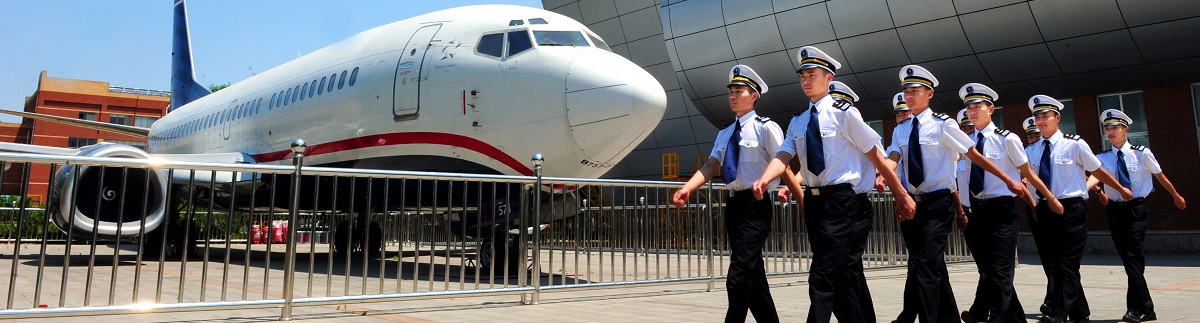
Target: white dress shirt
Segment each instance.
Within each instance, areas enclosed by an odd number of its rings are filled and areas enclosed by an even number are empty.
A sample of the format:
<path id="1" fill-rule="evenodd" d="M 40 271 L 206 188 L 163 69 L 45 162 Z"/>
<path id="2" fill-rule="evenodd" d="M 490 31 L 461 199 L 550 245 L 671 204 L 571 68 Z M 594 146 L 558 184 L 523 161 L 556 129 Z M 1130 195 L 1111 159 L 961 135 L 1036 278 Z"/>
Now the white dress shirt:
<path id="1" fill-rule="evenodd" d="M 879 145 L 880 136 L 864 122 L 858 110 L 847 102 L 833 100 L 831 96 L 827 95 L 814 103 L 810 103 L 810 109 L 792 117 L 784 142 L 777 150 L 798 157 L 801 167 L 802 184 L 807 187 L 821 187 L 839 184 L 850 183 L 856 187 L 856 193 L 866 193 L 873 186 L 874 178 L 873 164 L 870 174 L 865 173 L 866 166 L 862 165 L 863 161 L 869 162 L 864 153 L 868 152 Z M 806 139 L 809 121 L 813 112 L 812 106 L 816 106 L 825 164 L 825 169 L 819 174 L 814 174 L 808 168 L 808 159 Z M 863 179 L 871 181 L 866 190 L 857 192 Z"/>
<path id="2" fill-rule="evenodd" d="M 980 154 L 994 164 L 1011 179 L 1016 180 L 1020 178 L 1019 166 L 1028 163 L 1024 148 L 1019 137 L 1008 131 L 998 129 L 993 122 L 983 129 L 975 133 L 972 137 L 976 144 L 981 133 L 985 142 L 983 149 Z M 1015 196 L 1015 194 L 1008 190 L 1008 186 L 995 175 L 985 171 L 983 190 L 974 198 L 981 199 L 986 199 L 1004 196 Z M 969 185 L 970 167 L 971 163 L 968 159 L 967 186 L 961 188 L 960 194 L 970 195 Z"/>
<path id="3" fill-rule="evenodd" d="M 921 146 L 922 158 L 922 165 L 924 169 L 924 182 L 914 188 L 911 177 L 907 178 L 907 188 L 911 194 L 921 194 L 946 189 L 953 191 L 957 190 L 956 176 L 955 172 L 957 159 L 956 155 L 964 153 L 973 145 L 972 140 L 958 128 L 958 123 L 952 118 L 942 114 L 935 114 L 928 108 L 919 114 L 915 114 L 911 120 L 917 120 L 920 124 L 918 135 L 918 142 Z M 901 152 L 901 160 L 905 161 L 900 170 L 906 174 L 911 166 L 907 161 L 910 151 L 909 142 L 910 134 L 913 130 L 914 122 L 910 121 L 899 124 L 893 131 L 892 144 L 899 148 Z"/>
<path id="4" fill-rule="evenodd" d="M 780 145 L 782 134 L 780 127 L 773 121 L 765 117 L 760 117 L 752 110 L 735 121 L 742 125 L 740 133 L 741 139 L 739 143 L 741 147 L 738 162 L 737 174 L 734 181 L 727 184 L 727 188 L 734 191 L 750 189 L 755 181 L 765 172 L 766 168 Z M 736 126 L 732 123 L 719 132 L 715 141 L 710 157 L 723 161 L 725 152 L 730 138 Z M 768 187 L 774 187 L 778 185 L 778 179 L 770 183 Z"/>
<path id="5" fill-rule="evenodd" d="M 1160 165 L 1148 147 L 1134 146 L 1127 141 L 1118 149 L 1123 153 L 1131 184 L 1130 190 L 1135 198 L 1145 198 L 1153 189 L 1153 175 L 1162 172 Z M 1097 154 L 1103 168 L 1115 178 L 1118 178 L 1117 149 L 1113 149 Z M 1125 201 L 1115 189 L 1105 184 L 1104 189 L 1110 200 L 1121 202 Z"/>
<path id="6" fill-rule="evenodd" d="M 1053 175 L 1048 184 L 1051 192 L 1057 199 L 1064 199 L 1078 197 L 1087 199 L 1086 180 L 1085 171 L 1089 172 L 1094 171 L 1100 167 L 1100 161 L 1091 151 L 1090 146 L 1076 135 L 1066 136 L 1060 131 L 1056 131 L 1049 139 L 1042 138 L 1025 149 L 1027 154 L 1030 165 L 1034 174 L 1039 174 L 1040 168 L 1048 165 L 1041 165 L 1041 158 L 1044 151 L 1044 142 L 1049 141 L 1051 146 L 1050 159 Z"/>

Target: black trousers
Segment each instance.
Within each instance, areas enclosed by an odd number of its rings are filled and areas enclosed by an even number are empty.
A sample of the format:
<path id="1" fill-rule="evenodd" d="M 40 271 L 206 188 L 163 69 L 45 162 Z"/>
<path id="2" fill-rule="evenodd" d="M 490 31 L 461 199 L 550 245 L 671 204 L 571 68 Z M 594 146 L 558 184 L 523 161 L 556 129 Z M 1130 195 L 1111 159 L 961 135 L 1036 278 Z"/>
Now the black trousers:
<path id="1" fill-rule="evenodd" d="M 805 217 L 807 233 L 813 252 L 808 281 L 809 287 L 810 305 L 807 322 L 830 322 L 831 315 L 836 315 L 840 322 L 862 322 L 866 320 L 857 294 L 866 288 L 857 285 L 857 278 L 853 271 L 854 266 L 850 259 L 853 251 L 858 251 L 858 267 L 861 274 L 861 248 L 856 246 L 858 233 L 858 219 L 861 215 L 859 198 L 849 183 L 819 188 L 820 194 L 813 194 L 810 189 L 805 189 Z"/>
<path id="2" fill-rule="evenodd" d="M 949 190 L 941 190 L 922 195 L 922 200 L 916 204 L 916 213 L 914 218 L 900 223 L 901 229 L 909 255 L 908 262 L 908 276 L 904 291 L 905 311 L 915 311 L 920 322 L 961 322 L 946 268 L 945 257 L 948 237 L 955 214 L 954 197 Z"/>
<path id="3" fill-rule="evenodd" d="M 846 258 L 846 286 L 855 287 L 846 292 L 849 301 L 858 301 L 858 307 L 854 309 L 861 312 L 864 322 L 873 323 L 877 321 L 872 299 L 864 272 L 863 256 L 872 227 L 873 218 L 875 214 L 873 204 L 869 198 L 868 193 L 861 193 L 856 195 L 858 206 L 858 212 L 854 219 L 854 228 L 849 250 Z"/>
<path id="4" fill-rule="evenodd" d="M 744 322 L 749 309 L 757 322 L 780 322 L 765 274 L 765 266 L 763 258 L 763 247 L 770 233 L 772 218 L 772 203 L 770 199 L 756 200 L 750 190 L 739 191 L 726 202 L 725 226 L 731 251 L 731 258 L 726 283 L 729 306 L 724 322 Z"/>
<path id="5" fill-rule="evenodd" d="M 1035 215 L 1035 209 L 1027 207 L 1026 210 L 1027 220 L 1038 252 L 1038 256 L 1048 283 L 1046 288 L 1045 297 L 1042 304 L 1048 306 L 1051 302 L 1050 296 L 1052 292 L 1052 287 L 1056 285 L 1053 276 L 1053 270 L 1050 251 L 1051 238 L 1045 233 Z"/>
<path id="6" fill-rule="evenodd" d="M 1081 321 L 1090 316 L 1090 310 L 1080 280 L 1079 269 L 1085 243 L 1087 239 L 1087 209 L 1083 198 L 1059 199 L 1064 208 L 1064 212 L 1061 216 L 1050 211 L 1048 203 L 1042 202 L 1037 207 L 1039 223 L 1043 232 L 1050 241 L 1046 245 L 1050 263 L 1052 271 L 1052 282 L 1048 298 L 1052 316 L 1062 320 Z"/>
<path id="7" fill-rule="evenodd" d="M 1127 302 L 1127 310 L 1135 311 L 1139 313 L 1150 313 L 1155 311 L 1144 276 L 1145 266 L 1145 258 L 1143 252 L 1143 244 L 1145 237 L 1147 218 L 1149 214 L 1149 210 L 1142 199 L 1135 199 L 1128 202 L 1108 202 L 1107 209 L 1110 231 L 1115 246 L 1122 260 L 1128 279 Z"/>
<path id="8" fill-rule="evenodd" d="M 1015 252 L 1018 235 L 1018 223 L 1019 219 L 1014 198 L 1005 196 L 981 200 L 971 197 L 971 206 L 972 212 L 968 226 L 964 231 L 964 237 L 968 246 L 972 253 L 980 275 L 974 301 L 969 310 L 973 318 L 990 322 L 1026 322 L 1025 314 L 1014 289 Z"/>

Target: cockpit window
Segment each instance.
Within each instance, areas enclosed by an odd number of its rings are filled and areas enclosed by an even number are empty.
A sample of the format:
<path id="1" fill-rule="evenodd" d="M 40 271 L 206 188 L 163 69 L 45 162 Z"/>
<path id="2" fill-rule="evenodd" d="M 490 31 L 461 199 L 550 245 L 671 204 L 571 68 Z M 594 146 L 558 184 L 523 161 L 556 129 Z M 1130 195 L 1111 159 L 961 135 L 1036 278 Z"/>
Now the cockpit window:
<path id="1" fill-rule="evenodd" d="M 589 32 L 588 35 L 594 45 L 598 48 L 606 50 L 611 52 L 612 50 L 611 49 L 601 38 L 594 34 Z"/>
<path id="2" fill-rule="evenodd" d="M 547 24 L 549 23 L 545 20 L 541 18 L 531 18 L 533 19 L 529 19 L 529 23 L 532 24 Z"/>
<path id="3" fill-rule="evenodd" d="M 539 46 L 574 46 L 585 47 L 589 46 L 588 42 L 581 32 L 577 31 L 534 31 L 534 36 Z"/>
<path id="4" fill-rule="evenodd" d="M 521 20 L 512 20 L 509 22 L 509 26 L 516 26 L 523 25 L 525 21 Z"/>
<path id="5" fill-rule="evenodd" d="M 499 58 L 503 56 L 504 34 L 500 33 L 495 34 L 489 34 L 482 36 L 477 46 L 477 51 L 482 54 Z"/>
<path id="6" fill-rule="evenodd" d="M 510 57 L 517 54 L 532 48 L 532 44 L 529 37 L 528 32 L 524 30 L 514 31 L 508 33 L 508 56 Z"/>

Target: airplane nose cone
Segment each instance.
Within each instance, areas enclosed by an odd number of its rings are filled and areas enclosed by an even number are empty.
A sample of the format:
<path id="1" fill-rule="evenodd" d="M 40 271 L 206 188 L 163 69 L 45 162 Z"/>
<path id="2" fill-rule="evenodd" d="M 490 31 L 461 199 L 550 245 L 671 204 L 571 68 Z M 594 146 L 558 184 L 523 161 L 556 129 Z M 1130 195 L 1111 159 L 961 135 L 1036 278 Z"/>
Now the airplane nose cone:
<path id="1" fill-rule="evenodd" d="M 588 52 L 575 59 L 568 71 L 566 83 L 567 115 L 574 139 L 586 157 L 595 161 L 607 163 L 624 156 L 653 130 L 661 120 L 666 108 L 666 95 L 658 81 L 646 71 L 621 56 L 608 52 L 596 50 Z"/>

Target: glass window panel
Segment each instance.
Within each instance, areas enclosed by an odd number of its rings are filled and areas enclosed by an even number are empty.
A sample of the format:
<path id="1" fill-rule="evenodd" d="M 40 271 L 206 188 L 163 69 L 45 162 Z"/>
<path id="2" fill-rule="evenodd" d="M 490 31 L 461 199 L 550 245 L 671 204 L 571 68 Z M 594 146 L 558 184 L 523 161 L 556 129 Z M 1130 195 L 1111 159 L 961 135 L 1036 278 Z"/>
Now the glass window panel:
<path id="1" fill-rule="evenodd" d="M 1077 130 L 1075 114 L 1075 111 L 1072 100 L 1060 100 L 1064 106 L 1062 117 L 1059 123 L 1059 128 L 1062 133 L 1067 134 L 1076 134 Z"/>
<path id="2" fill-rule="evenodd" d="M 510 57 L 532 48 L 532 41 L 530 40 L 528 31 L 522 30 L 508 33 L 508 56 Z"/>
<path id="3" fill-rule="evenodd" d="M 477 51 L 482 54 L 490 56 L 499 57 L 503 55 L 504 34 L 490 34 L 482 36 L 477 47 Z"/>

